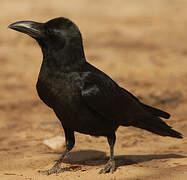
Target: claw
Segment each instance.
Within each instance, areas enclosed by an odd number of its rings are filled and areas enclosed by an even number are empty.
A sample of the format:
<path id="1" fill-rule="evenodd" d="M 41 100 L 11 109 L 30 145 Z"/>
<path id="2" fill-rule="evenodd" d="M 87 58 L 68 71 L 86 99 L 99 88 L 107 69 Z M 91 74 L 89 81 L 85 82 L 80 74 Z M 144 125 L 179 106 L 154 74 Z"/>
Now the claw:
<path id="1" fill-rule="evenodd" d="M 103 174 L 108 173 L 111 172 L 109 173 L 114 173 L 115 169 L 116 171 L 115 165 L 115 161 L 113 160 L 109 160 L 105 166 L 104 168 L 99 171 L 99 174 L 102 174 L 105 173 Z"/>
<path id="2" fill-rule="evenodd" d="M 46 175 L 57 174 L 64 172 L 64 171 L 68 169 L 66 168 L 61 168 L 59 164 L 55 164 L 51 169 L 47 170 L 39 170 L 38 173 Z"/>

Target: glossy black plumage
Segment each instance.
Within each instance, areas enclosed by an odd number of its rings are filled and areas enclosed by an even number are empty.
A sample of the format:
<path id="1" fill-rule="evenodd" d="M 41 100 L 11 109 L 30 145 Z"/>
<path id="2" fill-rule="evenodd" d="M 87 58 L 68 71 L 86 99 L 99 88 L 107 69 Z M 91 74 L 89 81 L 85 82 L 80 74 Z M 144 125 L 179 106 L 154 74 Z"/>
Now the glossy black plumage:
<path id="1" fill-rule="evenodd" d="M 174 130 L 163 121 L 160 117 L 168 119 L 170 116 L 168 113 L 142 103 L 133 95 L 118 85 L 108 76 L 104 73 L 87 62 L 84 53 L 81 34 L 77 26 L 72 22 L 65 18 L 56 18 L 44 23 L 40 23 L 23 21 L 11 24 L 9 27 L 15 30 L 20 31 L 29 35 L 36 39 L 42 50 L 43 56 L 43 60 L 37 83 L 37 92 L 42 101 L 48 106 L 53 109 L 55 113 L 61 122 L 65 132 L 66 140 L 66 149 L 62 156 L 57 162 L 53 168 L 43 173 L 49 174 L 64 171 L 59 167 L 65 155 L 73 148 L 75 142 L 74 135 L 74 131 L 95 136 L 107 136 L 111 153 L 110 159 L 104 169 L 99 172 L 103 173 L 115 170 L 115 163 L 113 155 L 113 147 L 115 143 L 115 132 L 119 126 L 132 126 L 144 129 L 162 136 L 169 136 L 178 138 L 182 138 L 181 134 Z"/>

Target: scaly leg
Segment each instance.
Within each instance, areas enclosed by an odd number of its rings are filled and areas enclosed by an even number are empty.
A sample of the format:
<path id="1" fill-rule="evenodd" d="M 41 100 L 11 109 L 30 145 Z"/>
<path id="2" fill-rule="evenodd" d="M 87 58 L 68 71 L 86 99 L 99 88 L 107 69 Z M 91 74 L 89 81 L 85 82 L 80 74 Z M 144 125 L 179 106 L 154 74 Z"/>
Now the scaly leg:
<path id="1" fill-rule="evenodd" d="M 64 128 L 65 135 L 66 141 L 66 146 L 65 150 L 62 154 L 60 158 L 57 160 L 55 164 L 51 169 L 42 171 L 42 170 L 37 171 L 42 174 L 48 175 L 56 173 L 57 174 L 61 172 L 63 172 L 67 169 L 65 168 L 61 168 L 61 164 L 66 155 L 67 155 L 74 146 L 75 142 L 74 131 L 72 131 L 68 129 L 66 129 Z"/>
<path id="2" fill-rule="evenodd" d="M 116 168 L 115 167 L 114 152 L 114 146 L 116 139 L 115 133 L 113 134 L 112 134 L 108 136 L 107 137 L 108 142 L 110 147 L 110 158 L 104 168 L 99 171 L 99 174 L 111 172 L 112 173 L 114 172 Z"/>

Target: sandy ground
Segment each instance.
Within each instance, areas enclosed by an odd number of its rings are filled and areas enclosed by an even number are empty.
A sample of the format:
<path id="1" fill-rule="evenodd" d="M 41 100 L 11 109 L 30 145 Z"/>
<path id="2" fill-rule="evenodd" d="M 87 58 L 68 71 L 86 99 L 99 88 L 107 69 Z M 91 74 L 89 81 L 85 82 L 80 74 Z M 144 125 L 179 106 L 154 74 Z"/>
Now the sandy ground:
<path id="1" fill-rule="evenodd" d="M 47 0 L 43 1 L 35 0 L 30 1 L 20 0 L 1 0 L 0 23 L 0 110 L 0 180 L 36 180 L 51 179 L 58 180 L 62 179 L 101 180 L 156 180 L 187 180 L 187 172 L 187 122 L 186 114 L 187 104 L 187 38 L 186 34 L 187 24 L 187 0 L 117 0 L 113 1 L 103 0 L 98 1 L 84 0 L 53 1 Z M 164 109 L 172 114 L 172 119 L 165 121 L 184 134 L 184 139 L 180 140 L 173 139 L 168 137 L 164 138 L 136 128 L 119 128 L 115 148 L 117 171 L 113 174 L 99 175 L 98 172 L 106 163 L 109 153 L 108 145 L 104 137 L 96 138 L 76 133 L 76 145 L 69 157 L 62 165 L 68 167 L 69 171 L 56 175 L 46 176 L 38 174 L 36 170 L 50 168 L 59 157 L 63 149 L 59 151 L 52 151 L 42 144 L 42 140 L 63 134 L 61 125 L 51 110 L 40 101 L 36 93 L 35 86 L 42 59 L 41 51 L 35 41 L 23 34 L 12 31 L 6 28 L 10 23 L 20 20 L 46 21 L 57 16 L 64 16 L 73 20 L 80 28 L 83 35 L 85 50 L 88 61 L 107 73 L 122 86 L 132 92 L 144 102 Z"/>

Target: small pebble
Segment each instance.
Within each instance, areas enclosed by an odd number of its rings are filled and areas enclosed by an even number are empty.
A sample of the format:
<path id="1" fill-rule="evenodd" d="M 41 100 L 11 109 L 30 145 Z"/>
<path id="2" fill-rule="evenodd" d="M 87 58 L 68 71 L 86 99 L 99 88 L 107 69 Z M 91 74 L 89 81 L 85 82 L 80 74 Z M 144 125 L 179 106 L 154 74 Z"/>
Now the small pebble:
<path id="1" fill-rule="evenodd" d="M 54 150 L 58 150 L 62 149 L 62 148 L 65 144 L 65 137 L 61 136 L 55 136 L 55 137 L 48 139 L 44 140 L 43 143 L 43 144 L 47 145 L 50 149 Z"/>

